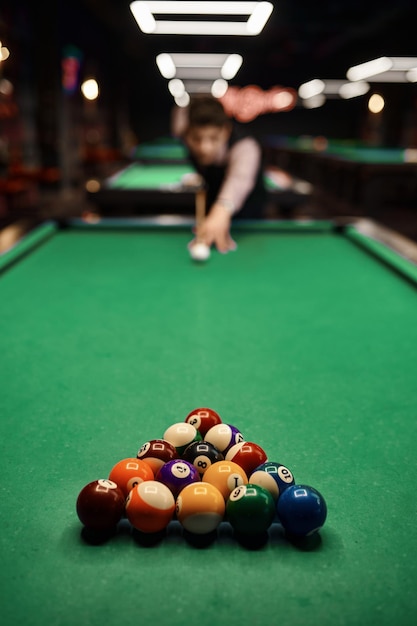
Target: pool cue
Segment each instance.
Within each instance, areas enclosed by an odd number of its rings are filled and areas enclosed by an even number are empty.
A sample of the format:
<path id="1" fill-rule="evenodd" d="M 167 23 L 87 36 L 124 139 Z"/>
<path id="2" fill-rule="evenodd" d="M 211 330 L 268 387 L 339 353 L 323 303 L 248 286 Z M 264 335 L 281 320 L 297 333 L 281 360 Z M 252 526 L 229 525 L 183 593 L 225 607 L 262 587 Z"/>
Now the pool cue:
<path id="1" fill-rule="evenodd" d="M 203 188 L 197 190 L 195 198 L 195 214 L 196 242 L 201 244 L 201 240 L 200 233 L 202 224 L 205 218 L 206 212 L 206 190 Z"/>

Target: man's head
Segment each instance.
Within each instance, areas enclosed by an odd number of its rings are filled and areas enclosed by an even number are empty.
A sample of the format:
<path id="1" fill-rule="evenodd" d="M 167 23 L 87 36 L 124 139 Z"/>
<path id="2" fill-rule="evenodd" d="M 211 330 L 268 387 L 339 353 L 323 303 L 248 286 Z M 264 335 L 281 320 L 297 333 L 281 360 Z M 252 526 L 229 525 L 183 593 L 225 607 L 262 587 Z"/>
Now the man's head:
<path id="1" fill-rule="evenodd" d="M 229 139 L 232 127 L 230 119 L 227 116 L 219 100 L 209 96 L 194 98 L 189 105 L 188 124 L 184 138 L 190 150 L 198 162 L 203 166 L 210 165 L 215 161 L 217 156 L 222 152 Z"/>

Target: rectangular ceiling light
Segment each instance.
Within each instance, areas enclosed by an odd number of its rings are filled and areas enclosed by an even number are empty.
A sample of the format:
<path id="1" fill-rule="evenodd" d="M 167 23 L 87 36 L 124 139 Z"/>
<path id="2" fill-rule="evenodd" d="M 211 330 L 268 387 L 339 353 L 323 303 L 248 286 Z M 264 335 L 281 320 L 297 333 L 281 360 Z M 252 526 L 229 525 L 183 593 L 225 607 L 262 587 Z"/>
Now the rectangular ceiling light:
<path id="1" fill-rule="evenodd" d="M 417 67 L 417 57 L 390 57 L 392 64 L 392 70 L 397 71 L 407 71 Z"/>
<path id="2" fill-rule="evenodd" d="M 349 80 L 354 81 L 366 79 L 371 82 L 387 82 L 406 83 L 410 80 L 407 76 L 406 72 L 410 72 L 417 67 L 417 57 L 393 57 L 383 56 L 349 68 L 346 75 Z"/>
<path id="3" fill-rule="evenodd" d="M 363 81 L 351 81 L 336 79 L 314 79 L 300 85 L 298 92 L 299 96 L 304 100 L 315 98 L 320 95 L 324 95 L 331 98 L 340 97 L 346 99 L 364 95 L 370 88 L 369 84 Z"/>
<path id="4" fill-rule="evenodd" d="M 406 73 L 402 71 L 392 70 L 383 72 L 374 76 L 370 76 L 367 80 L 369 82 L 392 83 L 407 83 L 409 82 L 406 77 Z"/>
<path id="5" fill-rule="evenodd" d="M 188 80 L 215 80 L 220 77 L 220 71 L 216 68 L 204 67 L 206 68 L 197 68 L 177 68 L 175 76 L 178 78 Z"/>
<path id="6" fill-rule="evenodd" d="M 221 78 L 228 80 L 232 79 L 236 74 L 242 65 L 243 59 L 240 54 L 232 54 L 176 53 L 161 53 L 156 58 L 157 65 L 161 73 L 165 78 L 170 79 L 175 77 L 182 79 L 201 79 L 214 80 Z"/>
<path id="7" fill-rule="evenodd" d="M 329 97 L 341 97 L 345 99 L 348 99 L 360 96 L 365 94 L 370 90 L 370 85 L 364 81 L 351 81 L 335 79 L 325 79 L 325 86 L 323 92 L 325 94 Z"/>
<path id="8" fill-rule="evenodd" d="M 244 35 L 249 36 L 258 35 L 263 29 L 273 10 L 273 4 L 269 2 L 228 2 L 216 1 L 212 2 L 168 1 L 148 0 L 144 1 L 136 0 L 130 4 L 130 9 L 142 32 L 148 34 L 173 35 Z M 198 16 L 247 16 L 246 21 L 238 20 L 230 21 L 198 19 Z M 195 16 L 197 20 L 165 19 L 167 15 L 179 16 L 184 15 L 188 17 Z"/>
<path id="9" fill-rule="evenodd" d="M 340 87 L 339 92 L 340 97 L 344 99 L 348 99 L 361 96 L 366 94 L 369 90 L 370 86 L 367 82 L 363 81 L 355 81 L 353 82 L 346 82 Z"/>
<path id="10" fill-rule="evenodd" d="M 206 93 L 206 94 L 210 93 L 216 97 L 222 97 L 227 90 L 228 86 L 227 81 L 223 81 L 222 79 L 214 81 L 210 80 L 187 80 L 183 81 L 176 78 L 168 81 L 168 89 L 171 94 L 176 100 L 184 98 L 184 94 Z"/>
<path id="11" fill-rule="evenodd" d="M 213 85 L 213 81 L 194 80 L 196 81 L 184 81 L 184 85 L 185 89 L 189 94 L 198 93 L 211 93 L 212 85 Z"/>

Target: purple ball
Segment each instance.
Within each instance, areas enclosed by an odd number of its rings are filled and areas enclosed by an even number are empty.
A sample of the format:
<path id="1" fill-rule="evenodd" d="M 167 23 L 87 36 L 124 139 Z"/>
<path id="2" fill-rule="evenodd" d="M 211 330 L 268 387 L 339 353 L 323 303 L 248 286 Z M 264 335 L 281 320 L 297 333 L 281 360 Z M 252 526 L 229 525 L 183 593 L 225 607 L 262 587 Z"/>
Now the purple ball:
<path id="1" fill-rule="evenodd" d="M 231 424 L 222 423 L 212 427 L 212 428 L 208 430 L 204 438 L 204 441 L 212 444 L 225 456 L 229 449 L 236 444 L 244 441 L 244 438 L 240 430 Z"/>
<path id="2" fill-rule="evenodd" d="M 232 446 L 233 446 L 238 443 L 244 442 L 244 438 L 240 430 L 236 427 L 230 424 L 229 425 L 229 426 L 231 430 L 231 441 L 229 445 L 226 448 L 223 453 L 226 454 Z"/>
<path id="3" fill-rule="evenodd" d="M 182 489 L 189 484 L 196 482 L 200 482 L 201 480 L 198 470 L 193 464 L 184 460 L 174 459 L 166 463 L 160 468 L 155 477 L 156 480 L 166 485 L 176 498 Z"/>

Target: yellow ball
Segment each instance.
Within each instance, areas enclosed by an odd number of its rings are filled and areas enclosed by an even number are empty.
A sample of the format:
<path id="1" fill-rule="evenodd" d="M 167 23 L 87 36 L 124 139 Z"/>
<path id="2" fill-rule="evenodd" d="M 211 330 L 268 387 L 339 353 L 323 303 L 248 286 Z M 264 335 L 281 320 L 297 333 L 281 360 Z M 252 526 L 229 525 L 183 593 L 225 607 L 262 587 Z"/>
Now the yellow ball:
<path id="1" fill-rule="evenodd" d="M 221 493 L 225 501 L 227 500 L 231 492 L 237 487 L 244 484 L 248 484 L 248 478 L 245 472 L 238 464 L 231 461 L 219 461 L 214 463 L 208 468 L 204 474 L 204 481 L 214 485 Z"/>
<path id="2" fill-rule="evenodd" d="M 204 482 L 187 485 L 181 492 L 177 498 L 176 503 L 176 515 L 177 519 L 186 530 L 195 534 L 206 534 L 214 531 L 224 518 L 225 508 L 225 501 L 221 492 L 212 484 Z"/>

